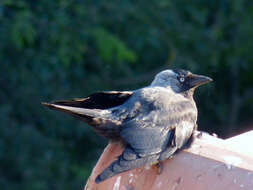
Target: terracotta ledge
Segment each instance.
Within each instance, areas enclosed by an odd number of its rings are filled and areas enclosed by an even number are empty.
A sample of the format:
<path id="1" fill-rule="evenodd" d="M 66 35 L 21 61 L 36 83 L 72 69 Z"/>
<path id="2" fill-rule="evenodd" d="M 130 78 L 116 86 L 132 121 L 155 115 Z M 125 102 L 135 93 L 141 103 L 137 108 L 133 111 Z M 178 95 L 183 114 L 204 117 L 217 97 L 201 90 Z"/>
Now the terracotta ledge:
<path id="1" fill-rule="evenodd" d="M 97 185 L 94 181 L 96 176 L 116 158 L 122 151 L 122 147 L 117 144 L 109 144 L 104 151 L 93 171 L 85 187 L 85 190 L 169 190 L 185 190 L 189 189 L 200 190 L 218 190 L 225 189 L 233 190 L 238 189 L 253 190 L 253 131 L 247 133 L 225 140 L 224 140 L 205 134 L 195 140 L 190 148 L 175 155 L 173 159 L 167 160 L 162 163 L 163 167 L 162 173 L 158 176 L 155 169 L 151 167 L 140 168 L 120 174 Z"/>

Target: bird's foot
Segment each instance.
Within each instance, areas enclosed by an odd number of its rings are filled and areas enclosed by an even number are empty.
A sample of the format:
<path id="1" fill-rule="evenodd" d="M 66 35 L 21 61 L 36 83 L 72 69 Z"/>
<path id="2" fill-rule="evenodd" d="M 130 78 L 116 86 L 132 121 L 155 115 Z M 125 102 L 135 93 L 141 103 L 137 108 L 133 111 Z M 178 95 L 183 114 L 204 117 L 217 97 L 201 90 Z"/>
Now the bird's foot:
<path id="1" fill-rule="evenodd" d="M 163 167 L 161 162 L 159 162 L 153 165 L 153 166 L 155 169 L 157 174 L 160 175 L 162 173 Z"/>

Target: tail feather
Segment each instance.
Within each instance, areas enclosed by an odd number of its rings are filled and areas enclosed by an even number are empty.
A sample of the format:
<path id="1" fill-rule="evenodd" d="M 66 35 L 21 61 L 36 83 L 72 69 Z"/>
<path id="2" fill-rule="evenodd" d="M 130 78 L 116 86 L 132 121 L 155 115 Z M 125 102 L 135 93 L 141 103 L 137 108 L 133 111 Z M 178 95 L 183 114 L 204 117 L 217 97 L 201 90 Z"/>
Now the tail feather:
<path id="1" fill-rule="evenodd" d="M 134 151 L 129 147 L 126 147 L 123 153 L 119 156 L 117 160 L 115 161 L 107 168 L 100 174 L 96 177 L 95 181 L 97 184 L 102 182 L 103 181 L 120 173 L 133 169 L 145 166 L 145 165 L 154 163 L 158 161 L 159 156 L 158 154 L 150 155 L 146 157 L 138 157 Z"/>

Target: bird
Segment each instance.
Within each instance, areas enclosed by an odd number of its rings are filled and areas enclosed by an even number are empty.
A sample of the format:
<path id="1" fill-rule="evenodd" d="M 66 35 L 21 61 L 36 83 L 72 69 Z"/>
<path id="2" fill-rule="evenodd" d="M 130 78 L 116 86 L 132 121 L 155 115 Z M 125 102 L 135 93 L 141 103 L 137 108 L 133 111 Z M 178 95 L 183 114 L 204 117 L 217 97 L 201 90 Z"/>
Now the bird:
<path id="1" fill-rule="evenodd" d="M 183 149 L 190 140 L 197 129 L 197 119 L 198 111 L 193 96 L 196 88 L 213 80 L 209 77 L 195 74 L 189 71 L 181 69 L 168 69 L 160 72 L 156 75 L 150 85 L 133 91 L 103 91 L 95 93 L 83 98 L 69 100 L 57 101 L 50 103 L 41 103 L 46 107 L 67 113 L 85 122 L 92 127 L 97 133 L 113 142 L 120 142 L 124 148 L 123 152 L 106 168 L 96 177 L 95 182 L 100 183 L 109 178 L 126 171 L 148 165 L 156 165 L 169 158 L 179 151 Z"/>

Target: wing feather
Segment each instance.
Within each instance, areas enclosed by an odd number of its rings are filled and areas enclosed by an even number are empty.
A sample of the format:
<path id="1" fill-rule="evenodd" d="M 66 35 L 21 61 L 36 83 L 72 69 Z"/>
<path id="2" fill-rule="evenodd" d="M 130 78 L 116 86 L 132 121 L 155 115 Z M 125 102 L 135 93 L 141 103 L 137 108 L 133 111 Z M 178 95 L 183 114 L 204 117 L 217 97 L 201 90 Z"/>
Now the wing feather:
<path id="1" fill-rule="evenodd" d="M 57 105 L 68 106 L 83 108 L 90 109 L 107 109 L 113 107 L 118 106 L 122 104 L 131 97 L 131 96 L 133 92 L 129 91 L 106 91 L 104 92 L 98 92 L 90 95 L 84 98 L 78 98 L 71 100 L 65 100 L 53 102 L 53 103 Z"/>
<path id="2" fill-rule="evenodd" d="M 187 139 L 191 135 L 197 116 L 197 112 L 194 104 L 185 98 L 181 97 L 181 98 L 176 95 L 173 98 L 173 94 L 164 92 L 159 93 L 159 89 L 145 89 L 146 92 L 137 92 L 128 102 L 127 109 L 127 113 L 132 117 L 126 117 L 125 121 L 122 121 L 122 125 L 120 131 L 120 135 L 133 149 L 137 155 L 144 157 L 150 155 L 159 153 L 165 151 L 165 149 L 176 144 L 180 148 L 185 142 L 179 139 Z M 191 124 L 187 129 L 187 125 L 182 125 L 182 122 Z M 184 131 L 182 138 L 179 137 L 180 133 L 179 131 Z M 174 143 L 173 140 L 181 141 Z M 178 136 L 175 138 L 176 134 Z M 143 93 L 145 96 L 143 97 Z"/>

